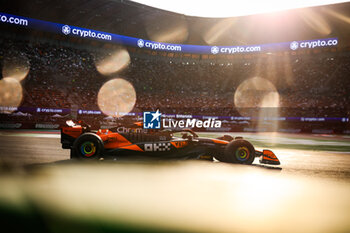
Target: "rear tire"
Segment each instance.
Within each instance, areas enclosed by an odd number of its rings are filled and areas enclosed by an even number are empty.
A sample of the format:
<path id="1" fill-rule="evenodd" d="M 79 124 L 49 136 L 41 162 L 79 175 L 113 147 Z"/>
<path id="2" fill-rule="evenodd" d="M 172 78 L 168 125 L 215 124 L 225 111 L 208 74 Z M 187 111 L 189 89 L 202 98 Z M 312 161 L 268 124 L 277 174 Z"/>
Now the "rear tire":
<path id="1" fill-rule="evenodd" d="M 74 148 L 71 148 L 70 151 L 70 159 L 76 159 L 77 158 L 75 152 Z"/>
<path id="2" fill-rule="evenodd" d="M 76 139 L 73 145 L 72 151 L 71 153 L 71 157 L 79 159 L 87 159 L 92 160 L 99 159 L 102 154 L 103 148 L 103 143 L 100 137 L 97 135 L 93 133 L 84 133 Z"/>
<path id="3" fill-rule="evenodd" d="M 240 139 L 231 142 L 226 146 L 224 154 L 224 158 L 225 162 L 234 163 L 244 164 L 248 164 L 248 165 L 252 164 L 255 158 L 255 150 L 253 145 L 249 142 L 245 140 Z"/>

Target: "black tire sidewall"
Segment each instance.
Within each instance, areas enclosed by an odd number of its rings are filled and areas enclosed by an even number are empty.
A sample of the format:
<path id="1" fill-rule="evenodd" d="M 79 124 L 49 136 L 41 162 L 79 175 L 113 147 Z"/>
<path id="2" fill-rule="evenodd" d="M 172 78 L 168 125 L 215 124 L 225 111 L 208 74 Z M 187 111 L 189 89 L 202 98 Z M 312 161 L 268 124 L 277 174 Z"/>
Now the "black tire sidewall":
<path id="1" fill-rule="evenodd" d="M 239 139 L 241 140 L 236 140 L 231 142 L 226 146 L 224 155 L 225 161 L 226 162 L 232 163 L 247 164 L 252 164 L 255 158 L 255 150 L 253 145 L 249 142 L 245 140 Z M 249 151 L 250 154 L 249 155 L 248 159 L 244 161 L 240 161 L 237 159 L 235 154 L 236 152 L 240 147 L 246 147 Z"/>
<path id="2" fill-rule="evenodd" d="M 101 140 L 98 135 L 91 133 L 85 133 L 76 139 L 73 146 L 73 150 L 75 157 L 75 158 L 82 159 L 88 159 L 90 160 L 99 159 L 102 153 L 103 147 L 103 143 L 102 145 Z M 91 156 L 85 156 L 81 153 L 81 149 L 80 147 L 86 142 L 92 142 L 96 148 L 96 149 L 95 153 Z"/>
<path id="3" fill-rule="evenodd" d="M 70 149 L 70 159 L 77 159 L 76 153 L 74 147 Z"/>

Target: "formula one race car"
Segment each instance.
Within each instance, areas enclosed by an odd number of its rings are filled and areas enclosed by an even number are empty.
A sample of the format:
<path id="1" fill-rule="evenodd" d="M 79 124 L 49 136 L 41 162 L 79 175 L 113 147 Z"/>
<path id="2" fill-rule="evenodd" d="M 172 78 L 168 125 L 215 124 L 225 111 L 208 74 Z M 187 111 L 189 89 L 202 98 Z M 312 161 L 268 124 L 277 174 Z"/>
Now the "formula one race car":
<path id="1" fill-rule="evenodd" d="M 90 130 L 89 126 L 83 122 L 74 123 L 73 121 L 67 121 L 67 126 L 61 128 L 61 137 L 62 149 L 71 149 L 71 159 L 101 159 L 99 158 L 130 159 L 135 157 L 159 159 L 200 159 L 213 160 L 213 158 L 222 162 L 246 164 L 252 164 L 256 156 L 260 158 L 260 163 L 276 165 L 280 164 L 279 160 L 271 150 L 256 151 L 251 143 L 245 140 L 241 137 L 232 138 L 229 134 L 216 139 L 200 137 L 190 129 L 174 130 L 163 130 L 155 131 L 143 129 L 141 123 L 137 123 L 127 126 L 117 127 L 109 129 L 100 129 L 96 131 Z"/>

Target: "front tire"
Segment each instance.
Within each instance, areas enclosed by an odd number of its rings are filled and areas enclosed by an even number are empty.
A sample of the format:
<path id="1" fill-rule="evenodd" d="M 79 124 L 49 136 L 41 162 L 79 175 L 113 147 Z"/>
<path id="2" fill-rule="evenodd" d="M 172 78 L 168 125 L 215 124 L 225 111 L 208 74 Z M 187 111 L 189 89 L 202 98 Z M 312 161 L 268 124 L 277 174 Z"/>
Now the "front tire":
<path id="1" fill-rule="evenodd" d="M 102 154 L 103 148 L 103 143 L 100 137 L 97 135 L 93 133 L 84 133 L 76 139 L 73 145 L 72 152 L 71 152 L 73 156 L 72 157 L 79 159 L 88 159 L 90 160 L 99 159 Z"/>
<path id="2" fill-rule="evenodd" d="M 255 150 L 253 145 L 249 142 L 245 140 L 239 139 L 241 140 L 236 140 L 231 142 L 226 146 L 224 154 L 224 158 L 225 162 L 234 163 L 244 164 L 248 164 L 248 165 L 252 164 L 255 158 Z"/>

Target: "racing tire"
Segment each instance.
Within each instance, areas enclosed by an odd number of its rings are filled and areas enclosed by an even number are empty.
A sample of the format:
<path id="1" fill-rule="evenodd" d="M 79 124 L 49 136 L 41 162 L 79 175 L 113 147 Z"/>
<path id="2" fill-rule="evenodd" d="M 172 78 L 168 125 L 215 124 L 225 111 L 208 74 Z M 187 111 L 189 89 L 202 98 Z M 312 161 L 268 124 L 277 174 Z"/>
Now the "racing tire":
<path id="1" fill-rule="evenodd" d="M 248 164 L 248 165 L 252 164 L 255 158 L 255 150 L 253 145 L 249 142 L 245 140 L 240 139 L 231 142 L 226 146 L 224 154 L 224 158 L 225 162 L 231 163 Z"/>
<path id="2" fill-rule="evenodd" d="M 99 159 L 102 154 L 103 150 L 103 142 L 99 136 L 93 133 L 84 133 L 76 139 L 73 145 L 72 151 L 71 153 L 71 157 L 79 159 L 85 159 L 94 160 Z"/>
<path id="3" fill-rule="evenodd" d="M 70 159 L 76 159 L 77 158 L 74 148 L 71 148 L 70 151 Z"/>
<path id="4" fill-rule="evenodd" d="M 213 157 L 217 160 L 221 162 L 226 162 L 224 154 L 224 151 L 218 151 L 220 152 L 214 151 L 212 151 L 212 152 L 208 154 L 213 155 Z"/>

